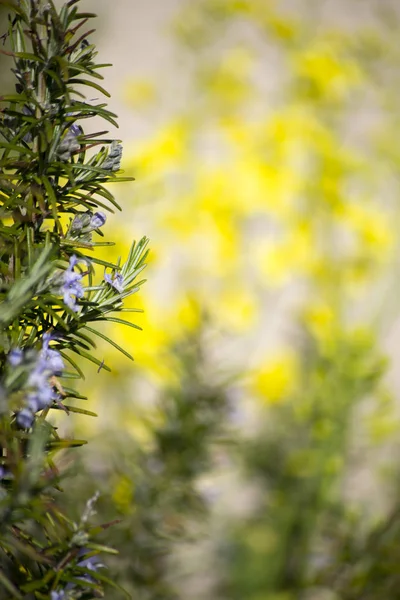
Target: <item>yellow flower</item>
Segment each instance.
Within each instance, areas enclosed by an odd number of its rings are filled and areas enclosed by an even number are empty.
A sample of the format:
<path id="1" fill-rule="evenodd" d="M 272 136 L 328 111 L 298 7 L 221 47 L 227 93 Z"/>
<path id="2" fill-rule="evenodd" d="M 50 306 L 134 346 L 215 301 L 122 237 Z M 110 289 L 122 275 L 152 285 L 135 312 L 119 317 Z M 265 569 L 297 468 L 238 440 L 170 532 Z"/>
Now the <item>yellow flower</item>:
<path id="1" fill-rule="evenodd" d="M 198 302 L 195 297 L 193 297 L 186 295 L 178 302 L 177 311 L 177 326 L 186 333 L 195 330 L 199 327 L 200 323 L 200 307 Z"/>
<path id="2" fill-rule="evenodd" d="M 295 72 L 302 78 L 309 83 L 309 93 L 328 100 L 342 100 L 347 94 L 353 90 L 355 86 L 360 84 L 362 80 L 362 75 L 360 67 L 356 62 L 344 54 L 342 47 L 344 40 L 336 40 L 330 38 L 323 40 L 317 40 L 302 53 L 296 52 L 292 58 L 292 62 Z"/>
<path id="3" fill-rule="evenodd" d="M 280 241 L 273 238 L 262 240 L 255 244 L 254 254 L 256 263 L 265 281 L 265 286 L 279 286 L 287 283 L 290 279 L 310 273 L 314 269 L 316 258 L 315 241 L 312 234 L 312 229 L 310 225 L 306 223 L 299 223 L 294 227 L 288 228 Z"/>
<path id="4" fill-rule="evenodd" d="M 135 173 L 139 172 L 141 177 L 149 176 L 152 177 L 156 173 L 159 178 L 161 174 L 168 169 L 175 170 L 177 165 L 181 164 L 184 160 L 186 156 L 186 147 L 188 139 L 188 124 L 183 120 L 178 120 L 168 124 L 146 142 L 138 147 L 136 143 L 133 151 L 129 152 L 129 147 L 126 154 L 131 157 L 125 163 L 125 168 L 134 171 Z"/>
<path id="5" fill-rule="evenodd" d="M 219 293 L 212 295 L 208 302 L 210 310 L 216 324 L 223 329 L 227 329 L 232 332 L 243 332 L 251 328 L 255 324 L 258 313 L 258 303 L 256 295 L 252 291 L 242 287 L 223 287 Z"/>
<path id="6" fill-rule="evenodd" d="M 251 88 L 249 84 L 249 77 L 251 68 L 253 64 L 253 59 L 249 50 L 243 47 L 232 48 L 218 63 L 207 66 L 201 74 L 202 84 L 214 101 L 224 102 L 223 103 L 225 113 L 231 107 L 235 107 L 247 99 Z"/>
<path id="7" fill-rule="evenodd" d="M 304 322 L 314 336 L 322 343 L 331 340 L 336 327 L 338 316 L 332 303 L 322 300 L 318 300 L 309 303 L 304 309 L 303 314 Z"/>
<path id="8" fill-rule="evenodd" d="M 338 217 L 344 227 L 354 232 L 358 237 L 358 247 L 367 253 L 372 252 L 386 252 L 392 245 L 394 241 L 392 225 L 388 216 L 384 213 L 382 208 L 368 206 L 349 202 L 342 205 L 342 210 L 338 213 Z M 380 256 L 376 254 L 376 259 Z"/>
<path id="9" fill-rule="evenodd" d="M 261 398 L 265 404 L 274 404 L 280 402 L 289 396 L 295 391 L 298 384 L 299 374 L 299 359 L 295 352 L 287 349 L 286 351 L 278 353 L 274 357 L 267 359 L 256 369 L 249 373 L 249 387 L 251 392 L 257 397 Z"/>
<path id="10" fill-rule="evenodd" d="M 146 108 L 153 105 L 157 99 L 157 90 L 154 82 L 144 79 L 142 80 L 137 80 L 129 81 L 124 85 L 123 96 L 124 99 L 127 104 L 134 108 Z"/>

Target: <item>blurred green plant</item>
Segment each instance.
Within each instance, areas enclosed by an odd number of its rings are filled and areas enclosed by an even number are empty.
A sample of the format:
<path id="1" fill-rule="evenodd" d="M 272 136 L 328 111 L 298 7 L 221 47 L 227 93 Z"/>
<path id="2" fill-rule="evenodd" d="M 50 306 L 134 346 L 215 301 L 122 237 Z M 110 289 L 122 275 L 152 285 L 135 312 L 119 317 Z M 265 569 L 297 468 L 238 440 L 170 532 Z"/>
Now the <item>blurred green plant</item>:
<path id="1" fill-rule="evenodd" d="M 129 357 L 128 353 L 94 326 L 108 320 L 135 327 L 133 323 L 112 315 L 127 311 L 123 301 L 140 288 L 138 277 L 145 265 L 147 238 L 131 246 L 126 261 L 114 263 L 96 257 L 92 251 L 99 246 L 111 246 L 112 242 L 95 241 L 106 221 L 106 211 L 120 208 L 106 185 L 128 180 L 119 174 L 122 147 L 119 142 L 103 137 L 107 132 L 85 134 L 82 125 L 87 118 L 98 117 L 115 125 L 115 115 L 102 103 L 87 102 L 82 91 L 88 87 L 109 96 L 98 82 L 102 78 L 97 69 L 106 66 L 95 62 L 96 48 L 87 40 L 91 33 L 85 27 L 92 14 L 77 11 L 78 0 L 69 0 L 58 11 L 53 3 L 37 0 L 16 2 L 4 0 L 0 3 L 10 10 L 8 32 L 2 37 L 6 44 L 0 52 L 13 58 L 17 92 L 0 97 L 0 403 L 0 597 L 62 600 L 102 596 L 104 584 L 116 585 L 111 578 L 103 574 L 97 555 L 101 552 L 114 553 L 113 549 L 98 543 L 95 536 L 109 525 L 94 526 L 90 524 L 98 494 L 93 494 L 76 523 L 60 510 L 60 494 L 63 476 L 57 465 L 60 451 L 86 444 L 84 440 L 63 437 L 50 417 L 57 412 L 96 415 L 74 403 L 87 399 L 72 383 L 84 377 L 80 359 L 88 359 L 101 369 L 110 370 L 94 353 L 96 337 L 105 340 Z M 95 282 L 95 264 L 104 268 L 104 277 Z"/>
<path id="2" fill-rule="evenodd" d="M 189 336 L 176 351 L 179 356 L 179 377 L 177 385 L 166 387 L 157 401 L 153 415 L 147 417 L 147 439 L 132 436 L 126 428 L 115 430 L 109 428 L 101 433 L 96 444 L 96 438 L 86 454 L 86 461 L 91 467 L 92 479 L 88 478 L 86 467 L 81 465 L 77 472 L 81 475 L 75 480 L 74 493 L 80 493 L 83 488 L 90 493 L 100 489 L 99 510 L 106 520 L 116 515 L 122 520 L 112 529 L 113 545 L 126 551 L 115 560 L 110 556 L 107 563 L 119 583 L 136 599 L 177 598 L 174 582 L 170 575 L 170 561 L 176 548 L 187 542 L 195 541 L 198 535 L 193 517 L 202 520 L 206 518 L 208 506 L 207 498 L 198 487 L 198 479 L 210 470 L 214 461 L 213 448 L 233 443 L 227 424 L 226 417 L 232 407 L 226 392 L 227 386 L 225 381 L 209 384 L 205 375 L 212 371 L 208 358 L 204 354 L 204 341 L 199 331 L 196 336 Z"/>

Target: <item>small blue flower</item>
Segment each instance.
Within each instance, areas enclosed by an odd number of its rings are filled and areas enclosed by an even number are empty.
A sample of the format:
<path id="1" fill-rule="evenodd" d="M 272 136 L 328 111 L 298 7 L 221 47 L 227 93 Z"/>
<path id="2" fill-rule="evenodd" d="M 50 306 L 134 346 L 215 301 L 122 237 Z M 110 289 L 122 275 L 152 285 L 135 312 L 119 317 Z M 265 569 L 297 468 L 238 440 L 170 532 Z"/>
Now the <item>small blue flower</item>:
<path id="1" fill-rule="evenodd" d="M 90 222 L 90 226 L 92 229 L 96 229 L 102 227 L 105 223 L 107 218 L 104 212 L 99 211 L 93 214 Z"/>
<path id="2" fill-rule="evenodd" d="M 60 375 L 65 368 L 64 363 L 60 354 L 57 350 L 48 347 L 52 337 L 47 331 L 43 336 L 43 340 L 42 349 L 39 355 L 36 363 L 28 378 L 28 386 L 34 389 L 29 394 L 27 400 L 27 406 L 33 414 L 51 405 L 58 397 L 48 379 L 54 375 Z"/>
<path id="3" fill-rule="evenodd" d="M 46 371 L 43 364 L 42 365 L 40 359 L 34 368 L 29 375 L 28 380 L 28 386 L 36 388 L 40 388 L 46 385 L 49 374 Z"/>
<path id="4" fill-rule="evenodd" d="M 14 475 L 3 465 L 0 465 L 0 486 L 2 481 L 3 480 L 10 481 L 10 480 L 14 479 Z"/>
<path id="5" fill-rule="evenodd" d="M 71 234 L 75 236 L 86 232 L 90 230 L 90 225 L 92 216 L 90 211 L 85 212 L 80 212 L 75 215 L 71 224 L 70 230 Z"/>
<path id="6" fill-rule="evenodd" d="M 41 351 L 37 354 L 32 350 L 34 361 L 32 367 L 27 378 L 27 396 L 24 408 L 17 413 L 17 424 L 26 429 L 31 428 L 34 418 L 34 414 L 39 411 L 52 405 L 52 403 L 60 398 L 54 389 L 51 377 L 62 374 L 65 366 L 60 353 L 56 350 L 49 347 L 50 342 L 54 339 L 54 335 L 47 332 L 43 334 Z"/>
<path id="7" fill-rule="evenodd" d="M 114 172 L 119 170 L 122 156 L 122 145 L 114 140 L 111 144 L 108 156 L 105 160 L 101 166 L 103 168 Z"/>
<path id="8" fill-rule="evenodd" d="M 34 415 L 32 411 L 28 408 L 24 408 L 20 411 L 19 411 L 16 418 L 18 425 L 24 429 L 28 429 L 32 426 L 34 419 Z"/>
<path id="9" fill-rule="evenodd" d="M 20 365 L 23 359 L 23 352 L 20 348 L 15 348 L 10 351 L 7 358 L 8 359 L 8 363 L 13 367 Z"/>
<path id="10" fill-rule="evenodd" d="M 47 407 L 51 405 L 58 397 L 54 391 L 50 383 L 46 382 L 43 387 L 39 388 L 35 392 L 31 392 L 28 396 L 28 401 L 27 399 L 28 406 L 32 411 L 34 413 Z"/>
<path id="11" fill-rule="evenodd" d="M 63 281 L 61 291 L 64 303 L 75 312 L 78 312 L 78 308 L 76 304 L 76 298 L 83 298 L 84 292 L 81 282 L 83 276 L 79 273 L 74 272 L 74 268 L 78 262 L 78 258 L 74 255 L 70 257 L 68 269 L 63 273 Z"/>
<path id="12" fill-rule="evenodd" d="M 65 597 L 65 592 L 62 590 L 58 591 L 52 591 L 51 594 L 50 599 L 53 600 L 63 600 Z"/>
<path id="13" fill-rule="evenodd" d="M 76 255 L 71 255 L 69 261 L 69 269 L 73 269 L 78 263 L 79 261 Z"/>
<path id="14" fill-rule="evenodd" d="M 65 368 L 65 366 L 60 353 L 56 350 L 48 347 L 50 342 L 54 337 L 50 333 L 46 332 L 43 336 L 43 340 L 42 349 L 40 355 L 41 362 L 42 368 L 49 371 L 54 375 L 60 375 Z"/>
<path id="15" fill-rule="evenodd" d="M 53 338 L 52 334 L 49 332 L 45 332 L 42 337 L 42 347 L 43 349 L 47 349 L 49 348 L 49 344 L 50 342 Z"/>
<path id="16" fill-rule="evenodd" d="M 118 273 L 115 274 L 114 279 L 114 287 L 121 293 L 123 290 L 123 284 L 124 282 L 122 274 L 118 272 Z"/>
<path id="17" fill-rule="evenodd" d="M 57 151 L 58 157 L 61 161 L 66 162 L 70 159 L 73 154 L 80 150 L 80 143 L 76 140 L 76 136 L 73 131 L 72 132 L 70 127 L 69 129 L 59 144 Z"/>
<path id="18" fill-rule="evenodd" d="M 78 562 L 77 565 L 79 567 L 84 568 L 90 571 L 96 572 L 100 568 L 105 566 L 98 560 L 97 556 L 92 556 Z M 94 579 L 90 575 L 86 574 L 78 578 L 93 583 Z M 78 555 L 84 556 L 91 551 L 86 548 L 82 548 Z"/>
<path id="19" fill-rule="evenodd" d="M 69 128 L 69 132 L 70 132 L 76 137 L 83 134 L 83 130 L 81 126 L 75 123 L 73 123 Z"/>
<path id="20" fill-rule="evenodd" d="M 78 233 L 83 229 L 84 225 L 82 217 L 78 214 L 76 215 L 75 215 L 70 228 L 72 233 Z"/>
<path id="21" fill-rule="evenodd" d="M 53 375 L 60 374 L 65 367 L 61 357 L 58 351 L 50 349 L 42 350 L 35 366 L 29 375 L 28 380 L 28 384 L 30 387 L 34 387 L 40 390 L 47 385 L 47 379 Z"/>
<path id="22" fill-rule="evenodd" d="M 123 291 L 123 284 L 124 282 L 122 274 L 118 272 L 118 273 L 114 274 L 113 279 L 110 274 L 105 273 L 104 276 L 104 280 L 120 293 L 124 292 Z"/>
<path id="23" fill-rule="evenodd" d="M 41 356 L 41 360 L 45 361 L 46 367 L 52 374 L 56 375 L 60 375 L 62 371 L 63 371 L 65 367 L 64 363 L 60 354 L 57 350 L 51 349 L 42 350 Z"/>

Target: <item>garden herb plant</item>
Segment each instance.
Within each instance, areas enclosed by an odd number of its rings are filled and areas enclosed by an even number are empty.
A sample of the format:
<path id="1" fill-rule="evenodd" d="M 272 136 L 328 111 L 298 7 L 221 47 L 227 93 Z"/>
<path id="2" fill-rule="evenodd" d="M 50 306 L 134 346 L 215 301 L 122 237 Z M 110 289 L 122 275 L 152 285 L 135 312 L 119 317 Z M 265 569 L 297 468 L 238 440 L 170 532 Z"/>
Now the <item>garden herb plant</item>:
<path id="1" fill-rule="evenodd" d="M 127 180 L 119 175 L 122 148 L 120 142 L 106 137 L 107 132 L 85 133 L 85 119 L 100 118 L 116 126 L 115 115 L 99 100 L 86 100 L 83 89 L 110 96 L 97 82 L 103 78 L 97 71 L 107 65 L 95 63 L 96 51 L 90 39 L 87 23 L 95 15 L 78 12 L 78 0 L 67 1 L 58 11 L 52 1 L 22 0 L 18 2 L 1 1 L 10 9 L 8 32 L 2 36 L 2 51 L 14 61 L 16 93 L 1 97 L 0 118 L 0 459 L 0 598 L 65 600 L 75 598 L 86 599 L 101 596 L 103 582 L 111 583 L 97 556 L 101 551 L 114 552 L 94 541 L 94 536 L 107 526 L 93 527 L 89 523 L 97 496 L 89 499 L 81 519 L 76 524 L 60 511 L 58 499 L 62 477 L 55 463 L 55 455 L 64 449 L 81 446 L 86 441 L 61 437 L 51 418 L 55 412 L 95 415 L 74 403 L 85 400 L 75 385 L 83 377 L 82 358 L 95 363 L 100 371 L 110 369 L 95 353 L 95 339 L 100 336 L 130 358 L 128 353 L 96 328 L 102 321 L 111 321 L 133 327 L 137 326 L 115 314 L 125 312 L 124 299 L 139 290 L 138 276 L 145 266 L 147 238 L 132 245 L 125 263 L 112 263 L 95 257 L 94 248 L 113 244 L 102 240 L 106 214 L 120 208 L 107 184 Z"/>

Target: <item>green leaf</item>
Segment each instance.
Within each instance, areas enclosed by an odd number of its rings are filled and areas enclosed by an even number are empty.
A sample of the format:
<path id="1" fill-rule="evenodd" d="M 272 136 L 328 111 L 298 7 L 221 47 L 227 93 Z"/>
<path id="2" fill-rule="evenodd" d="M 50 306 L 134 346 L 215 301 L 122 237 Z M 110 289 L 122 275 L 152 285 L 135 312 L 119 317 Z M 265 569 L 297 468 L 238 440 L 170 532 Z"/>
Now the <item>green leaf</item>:
<path id="1" fill-rule="evenodd" d="M 69 355 L 64 352 L 65 351 L 60 350 L 60 353 L 63 358 L 64 359 L 74 368 L 79 376 L 84 380 L 85 378 L 83 371 L 80 368 Z"/>
<path id="2" fill-rule="evenodd" d="M 20 16 L 25 22 L 26 20 L 26 15 L 24 10 L 17 3 L 12 1 L 13 0 L 0 0 L 0 4 L 8 7 L 14 12 Z"/>
<path id="3" fill-rule="evenodd" d="M 50 450 L 62 449 L 69 448 L 80 447 L 87 444 L 87 441 L 85 440 L 74 439 L 70 440 L 64 439 L 60 439 L 58 440 L 49 442 L 47 445 Z"/>
<path id="4" fill-rule="evenodd" d="M 86 547 L 91 550 L 94 550 L 98 552 L 101 552 L 114 555 L 118 555 L 119 551 L 113 548 L 104 545 L 91 542 L 89 543 L 88 543 Z"/>
<path id="5" fill-rule="evenodd" d="M 133 323 L 117 317 L 107 316 L 107 317 L 96 319 L 96 321 L 99 321 L 114 322 L 128 326 L 138 330 L 143 331 L 143 328 Z M 143 310 L 141 309 L 137 309 L 139 310 L 132 309 L 132 312 L 143 312 Z"/>
<path id="6" fill-rule="evenodd" d="M 86 325 L 85 328 L 86 329 L 90 332 L 96 335 L 97 335 L 118 350 L 128 358 L 133 361 L 134 359 L 131 354 L 130 354 L 115 342 L 102 333 Z"/>
<path id="7" fill-rule="evenodd" d="M 82 414 L 89 416 L 95 417 L 99 416 L 96 413 L 88 410 L 72 406 L 64 404 L 62 405 L 70 412 Z M 57 409 L 62 410 L 62 409 L 54 405 L 53 409 Z"/>
<path id="8" fill-rule="evenodd" d="M 35 153 L 30 149 L 25 146 L 15 144 L 7 142 L 0 140 L 0 148 L 2 148 L 6 150 L 11 150 L 16 152 L 20 155 L 24 155 L 25 154 L 29 156 L 34 157 Z"/>
<path id="9" fill-rule="evenodd" d="M 65 397 L 69 397 L 83 400 L 87 400 L 89 398 L 86 396 L 82 395 L 75 390 L 75 389 L 67 387 L 64 384 L 63 386 L 63 390 L 66 395 Z M 64 373 L 63 375 L 63 380 L 64 378 Z"/>
<path id="10" fill-rule="evenodd" d="M 53 317 L 53 318 L 57 323 L 61 325 L 61 327 L 67 331 L 69 331 L 69 327 L 67 322 L 55 311 L 52 308 L 49 304 L 47 304 L 38 298 L 37 301 L 38 306 L 42 308 L 44 312 L 46 312 Z"/>
<path id="11" fill-rule="evenodd" d="M 102 361 L 91 355 L 82 349 L 73 345 L 72 350 L 77 354 L 85 358 L 91 362 L 102 368 L 107 371 L 111 372 L 111 369 Z"/>
<path id="12" fill-rule="evenodd" d="M 96 579 L 111 586 L 112 587 L 117 590 L 124 594 L 127 598 L 131 599 L 131 595 L 122 587 L 114 581 L 105 576 L 97 571 L 96 570 L 95 575 Z"/>
<path id="13" fill-rule="evenodd" d="M 14 598 L 17 600 L 23 600 L 23 597 L 18 590 L 11 581 L 7 578 L 5 574 L 0 570 L 0 582 L 4 587 L 6 589 L 12 594 L 13 594 L 12 598 Z"/>
<path id="14" fill-rule="evenodd" d="M 57 199 L 53 188 L 47 176 L 42 175 L 41 179 L 47 192 L 51 207 L 52 211 L 53 217 L 57 225 L 59 231 L 61 231 L 61 225 L 59 220 L 57 207 L 58 205 Z"/>
<path id="15" fill-rule="evenodd" d="M 43 64 L 45 61 L 41 58 L 35 54 L 30 53 L 26 52 L 15 52 L 14 54 L 16 58 L 24 59 L 36 62 Z"/>
<path id="16" fill-rule="evenodd" d="M 96 83 L 92 81 L 84 79 L 77 78 L 73 78 L 69 80 L 69 83 L 72 84 L 86 85 L 95 89 L 100 92 L 104 95 L 109 98 L 111 97 L 109 93 L 103 87 Z"/>
<path id="17" fill-rule="evenodd" d="M 118 268 L 116 264 L 105 261 L 96 257 L 91 258 L 89 257 L 85 257 L 92 261 L 92 263 L 98 264 L 109 268 L 112 269 Z"/>
<path id="18" fill-rule="evenodd" d="M 52 264 L 49 259 L 53 251 L 52 245 L 44 248 L 44 249 L 32 268 L 23 279 L 17 280 L 10 289 L 3 303 L 0 303 L 0 324 L 6 325 L 11 322 L 24 306 L 30 304 L 38 289 L 42 284 L 43 280 L 52 268 Z"/>

